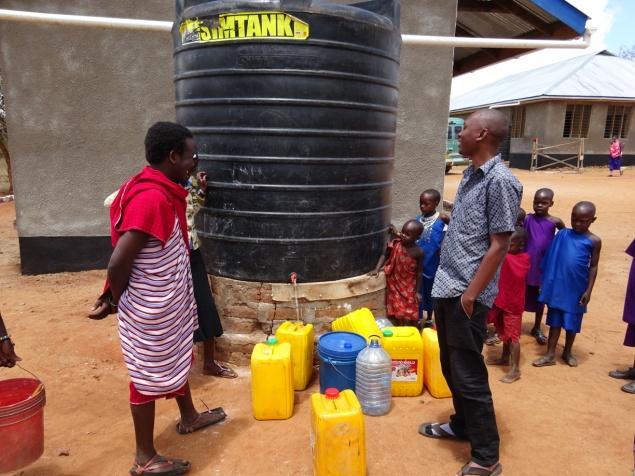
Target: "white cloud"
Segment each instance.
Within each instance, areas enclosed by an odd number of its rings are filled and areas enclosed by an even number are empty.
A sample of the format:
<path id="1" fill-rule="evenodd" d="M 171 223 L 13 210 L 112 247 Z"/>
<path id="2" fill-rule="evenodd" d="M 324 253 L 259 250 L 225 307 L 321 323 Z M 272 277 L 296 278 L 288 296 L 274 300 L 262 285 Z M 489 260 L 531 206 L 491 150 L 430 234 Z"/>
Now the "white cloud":
<path id="1" fill-rule="evenodd" d="M 618 11 L 609 7 L 609 0 L 567 0 L 573 5 L 591 18 L 587 22 L 587 28 L 593 31 L 590 48 L 584 49 L 547 49 L 534 52 L 468 73 L 454 78 L 452 82 L 452 96 L 456 97 L 478 87 L 488 84 L 508 75 L 530 70 L 542 66 L 558 62 L 573 57 L 599 51 L 606 49 L 605 38 L 613 23 L 614 18 Z"/>

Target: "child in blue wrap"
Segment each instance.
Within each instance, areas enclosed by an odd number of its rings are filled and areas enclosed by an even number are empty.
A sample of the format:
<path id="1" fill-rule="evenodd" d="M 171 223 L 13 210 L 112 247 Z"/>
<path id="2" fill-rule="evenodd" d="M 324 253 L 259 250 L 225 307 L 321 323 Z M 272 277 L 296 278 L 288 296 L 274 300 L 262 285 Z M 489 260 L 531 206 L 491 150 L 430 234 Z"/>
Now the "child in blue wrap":
<path id="1" fill-rule="evenodd" d="M 596 209 L 593 203 L 584 201 L 576 204 L 572 210 L 571 221 L 572 228 L 565 228 L 557 233 L 546 253 L 542 263 L 543 278 L 538 301 L 548 305 L 547 323 L 550 327 L 546 355 L 533 362 L 536 367 L 555 365 L 555 356 L 556 346 L 563 327 L 566 332 L 565 348 L 562 355 L 563 361 L 573 368 L 578 365 L 577 360 L 572 354 L 572 347 L 576 334 L 580 332 L 583 314 L 587 312 L 587 305 L 590 300 L 597 273 L 601 247 L 601 239 L 589 231 L 589 227 L 595 220 Z"/>
<path id="2" fill-rule="evenodd" d="M 419 303 L 419 321 L 423 323 L 423 312 L 426 311 L 427 317 L 424 326 L 431 326 L 433 317 L 433 303 L 431 293 L 436 272 L 439 265 L 441 244 L 443 240 L 449 217 L 436 211 L 441 199 L 440 193 L 434 189 L 427 189 L 419 196 L 421 215 L 417 216 L 416 220 L 423 224 L 423 231 L 420 238 L 417 243 L 424 253 L 423 272 L 419 293 L 421 294 L 422 298 Z"/>

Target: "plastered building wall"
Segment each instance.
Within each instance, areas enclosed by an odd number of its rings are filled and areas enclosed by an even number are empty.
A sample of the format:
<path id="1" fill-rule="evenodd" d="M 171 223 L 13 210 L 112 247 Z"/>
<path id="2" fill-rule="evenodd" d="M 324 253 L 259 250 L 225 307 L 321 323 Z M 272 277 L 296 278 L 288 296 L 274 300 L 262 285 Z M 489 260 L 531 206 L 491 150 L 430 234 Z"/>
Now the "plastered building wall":
<path id="1" fill-rule="evenodd" d="M 168 33 L 32 24 L 0 21 L 0 68 L 4 81 L 10 149 L 12 155 L 17 221 L 23 273 L 69 271 L 104 267 L 109 257 L 110 245 L 107 210 L 103 206 L 103 199 L 144 165 L 143 137 L 148 127 L 157 120 L 174 120 L 172 41 Z M 418 213 L 418 194 L 429 186 L 442 190 L 445 137 L 453 56 L 452 48 L 403 47 L 401 60 L 400 99 L 393 192 L 393 222 L 399 224 Z M 174 20 L 173 0 L 159 0 L 98 2 L 86 0 L 4 0 L 2 8 L 40 12 L 164 20 Z M 456 0 L 402 0 L 402 32 L 452 36 L 455 27 Z"/>

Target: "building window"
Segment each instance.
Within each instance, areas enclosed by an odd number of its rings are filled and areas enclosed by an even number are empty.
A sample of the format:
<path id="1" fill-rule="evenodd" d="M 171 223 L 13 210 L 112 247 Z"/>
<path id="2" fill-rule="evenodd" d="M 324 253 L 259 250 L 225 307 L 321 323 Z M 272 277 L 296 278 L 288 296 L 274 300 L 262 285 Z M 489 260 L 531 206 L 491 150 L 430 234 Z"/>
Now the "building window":
<path id="1" fill-rule="evenodd" d="M 608 106 L 608 108 L 604 132 L 604 138 L 610 138 L 614 136 L 620 138 L 626 138 L 629 128 L 631 108 L 630 106 L 616 105 Z"/>
<path id="2" fill-rule="evenodd" d="M 513 138 L 520 138 L 524 137 L 525 123 L 525 106 L 519 106 L 511 108 L 510 123 L 510 130 L 511 128 L 510 137 Z"/>
<path id="3" fill-rule="evenodd" d="M 565 117 L 563 131 L 563 137 L 580 138 L 584 138 L 588 137 L 588 133 L 592 106 L 588 104 L 568 104 L 566 107 Z"/>

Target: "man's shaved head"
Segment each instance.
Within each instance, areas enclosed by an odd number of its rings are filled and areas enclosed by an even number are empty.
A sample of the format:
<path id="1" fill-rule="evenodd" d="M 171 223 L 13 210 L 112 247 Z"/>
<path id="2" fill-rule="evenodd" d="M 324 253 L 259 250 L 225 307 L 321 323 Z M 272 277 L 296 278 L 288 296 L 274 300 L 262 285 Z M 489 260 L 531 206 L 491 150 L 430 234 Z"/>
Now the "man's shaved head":
<path id="1" fill-rule="evenodd" d="M 487 129 L 489 133 L 496 142 L 499 143 L 507 136 L 509 125 L 509 120 L 506 115 L 497 109 L 480 109 L 470 116 L 477 120 L 482 128 Z"/>

